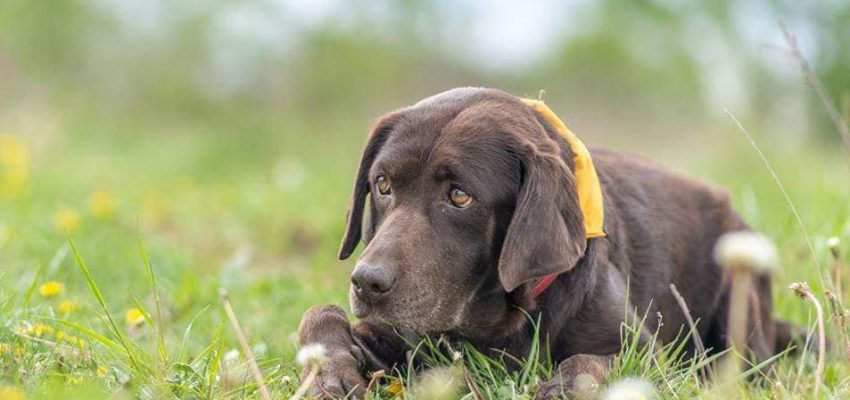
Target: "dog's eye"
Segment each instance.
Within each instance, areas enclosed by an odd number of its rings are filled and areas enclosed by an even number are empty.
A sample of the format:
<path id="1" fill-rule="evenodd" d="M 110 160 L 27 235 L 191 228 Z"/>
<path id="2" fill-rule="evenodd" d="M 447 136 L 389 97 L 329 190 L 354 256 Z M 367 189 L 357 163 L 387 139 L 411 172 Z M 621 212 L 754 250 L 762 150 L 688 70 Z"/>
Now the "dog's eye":
<path id="1" fill-rule="evenodd" d="M 389 180 L 383 175 L 379 175 L 376 180 L 376 185 L 380 194 L 385 195 L 386 195 L 390 194 L 391 190 L 391 188 Z"/>
<path id="2" fill-rule="evenodd" d="M 459 208 L 466 208 L 471 204 L 473 199 L 471 195 L 458 188 L 453 186 L 449 192 L 449 199 L 453 205 Z"/>

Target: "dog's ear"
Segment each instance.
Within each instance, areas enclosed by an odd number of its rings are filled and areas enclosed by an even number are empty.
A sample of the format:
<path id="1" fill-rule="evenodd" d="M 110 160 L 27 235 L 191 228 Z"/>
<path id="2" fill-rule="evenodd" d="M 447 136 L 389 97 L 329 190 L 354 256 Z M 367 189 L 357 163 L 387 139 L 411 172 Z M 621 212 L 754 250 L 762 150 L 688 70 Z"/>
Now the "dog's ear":
<path id="1" fill-rule="evenodd" d="M 340 260 L 345 260 L 353 253 L 362 236 L 362 225 L 366 197 L 370 192 L 369 172 L 376 157 L 393 128 L 398 118 L 398 113 L 392 113 L 381 118 L 372 130 L 362 154 L 356 176 L 352 195 L 346 217 L 346 230 L 341 245 L 338 256 Z M 368 236 L 374 231 L 374 220 L 366 231 Z M 370 218 L 375 220 L 374 208 L 370 213 Z"/>
<path id="2" fill-rule="evenodd" d="M 537 145 L 525 143 L 519 153 L 523 171 L 523 180 L 512 219 L 507 230 L 500 257 L 498 270 L 501 283 L 507 292 L 511 292 L 523 284 L 554 273 L 561 273 L 573 268 L 584 253 L 586 246 L 585 231 L 576 189 L 574 176 L 562 159 L 557 144 L 548 138 L 544 143 Z"/>

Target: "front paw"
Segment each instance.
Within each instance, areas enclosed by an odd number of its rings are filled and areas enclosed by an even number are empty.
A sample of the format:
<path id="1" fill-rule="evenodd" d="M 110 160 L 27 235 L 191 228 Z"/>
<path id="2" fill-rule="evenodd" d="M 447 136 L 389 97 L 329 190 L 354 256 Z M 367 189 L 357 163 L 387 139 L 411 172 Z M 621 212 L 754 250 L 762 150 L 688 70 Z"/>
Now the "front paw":
<path id="1" fill-rule="evenodd" d="M 539 400 L 545 400 L 566 398 L 568 395 L 579 398 L 587 397 L 595 391 L 601 383 L 608 370 L 610 357 L 584 354 L 577 354 L 560 363 L 553 377 L 541 385 L 535 397 Z"/>
<path id="2" fill-rule="evenodd" d="M 303 316 L 299 330 L 299 342 L 302 348 L 299 354 L 299 361 L 304 368 L 301 378 L 302 385 L 309 385 L 308 393 L 314 397 L 326 399 L 331 398 L 356 397 L 361 399 L 365 397 L 367 385 L 361 373 L 363 369 L 364 358 L 361 351 L 354 345 L 350 324 L 343 310 L 336 306 L 311 307 Z"/>
<path id="3" fill-rule="evenodd" d="M 323 399 L 356 398 L 361 399 L 365 398 L 367 383 L 361 374 L 358 361 L 350 351 L 337 351 L 331 353 L 323 360 L 318 368 L 318 374 L 312 382 L 309 391 L 311 396 Z M 305 368 L 302 374 L 302 384 L 306 381 L 311 373 L 311 368 Z"/>

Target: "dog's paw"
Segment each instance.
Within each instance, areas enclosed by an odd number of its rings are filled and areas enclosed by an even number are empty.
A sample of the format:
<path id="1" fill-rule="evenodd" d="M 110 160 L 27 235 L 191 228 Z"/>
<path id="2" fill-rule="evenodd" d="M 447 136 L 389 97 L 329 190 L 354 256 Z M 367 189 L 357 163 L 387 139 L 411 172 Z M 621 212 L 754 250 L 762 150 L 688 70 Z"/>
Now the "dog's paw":
<path id="1" fill-rule="evenodd" d="M 365 398 L 367 383 L 361 374 L 358 362 L 354 355 L 347 351 L 339 351 L 330 353 L 322 364 L 319 374 L 315 378 L 311 385 L 309 392 L 311 396 L 322 399 L 356 398 L 361 399 Z M 306 379 L 310 371 L 305 369 L 302 373 L 302 383 Z"/>
<path id="2" fill-rule="evenodd" d="M 535 397 L 539 400 L 561 399 L 569 396 L 583 398 L 592 394 L 600 385 L 608 369 L 608 361 L 611 357 L 594 355 L 578 354 L 571 357 L 560 363 L 553 377 L 541 385 Z"/>

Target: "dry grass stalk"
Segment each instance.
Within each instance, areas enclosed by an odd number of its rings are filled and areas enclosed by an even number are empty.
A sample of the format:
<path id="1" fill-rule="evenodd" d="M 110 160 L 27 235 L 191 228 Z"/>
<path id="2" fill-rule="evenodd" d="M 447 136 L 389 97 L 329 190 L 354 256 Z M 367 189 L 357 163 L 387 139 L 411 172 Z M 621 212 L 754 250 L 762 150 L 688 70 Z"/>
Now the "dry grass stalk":
<path id="1" fill-rule="evenodd" d="M 695 356 L 700 355 L 700 356 L 705 355 L 706 351 L 698 330 L 687 305 L 687 303 L 674 284 L 670 283 L 671 292 L 682 310 L 688 324 L 694 343 L 696 353 Z M 708 379 L 707 368 L 701 368 L 700 373 L 704 380 Z"/>
<path id="2" fill-rule="evenodd" d="M 779 26 L 789 47 L 790 53 L 797 63 L 812 88 L 821 101 L 829 116 L 843 140 L 849 155 L 850 153 L 850 129 L 843 117 L 832 100 L 828 95 L 826 90 L 821 82 L 802 53 L 797 43 L 796 36 L 793 34 L 785 23 L 780 21 Z"/>
<path id="3" fill-rule="evenodd" d="M 794 294 L 805 300 L 810 301 L 815 307 L 817 319 L 818 337 L 818 359 L 815 380 L 814 398 L 818 398 L 820 389 L 823 382 L 823 374 L 825 366 L 826 338 L 825 339 L 824 316 L 823 309 L 818 299 L 814 296 L 806 282 L 795 282 L 788 287 L 794 292 Z"/>
<path id="4" fill-rule="evenodd" d="M 228 294 L 224 289 L 219 289 L 219 296 L 221 303 L 233 329 L 241 348 L 247 359 L 249 367 L 256 382 L 260 396 L 264 400 L 271 400 L 271 397 L 266 386 L 261 372 L 256 362 L 255 357 L 240 326 L 237 318 L 231 306 Z"/>
<path id="5" fill-rule="evenodd" d="M 827 246 L 829 249 L 833 259 L 833 266 L 834 292 L 840 302 L 844 294 L 842 286 L 842 268 L 840 248 L 840 240 L 836 237 L 830 237 L 827 241 Z"/>

